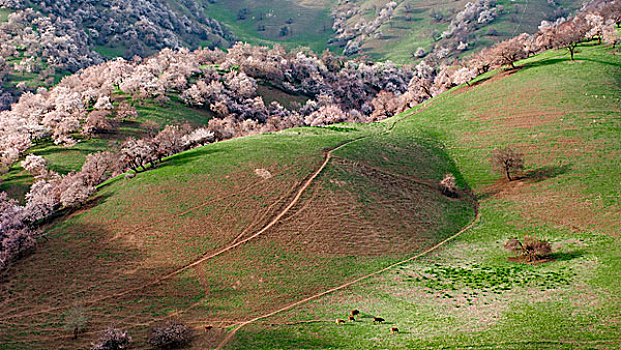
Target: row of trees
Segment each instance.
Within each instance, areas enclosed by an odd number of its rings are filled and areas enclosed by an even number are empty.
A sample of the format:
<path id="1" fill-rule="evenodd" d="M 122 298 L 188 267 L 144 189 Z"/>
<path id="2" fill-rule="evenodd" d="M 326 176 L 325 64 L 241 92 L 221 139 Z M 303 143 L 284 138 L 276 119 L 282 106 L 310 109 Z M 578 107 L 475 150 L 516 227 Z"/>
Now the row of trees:
<path id="1" fill-rule="evenodd" d="M 191 343 L 195 335 L 194 329 L 179 320 L 172 319 L 170 320 L 161 322 L 154 325 L 149 329 L 146 339 L 147 344 L 156 349 L 172 349 L 181 348 Z M 109 327 L 100 333 L 98 340 L 91 346 L 90 350 L 120 350 L 129 349 L 133 340 L 128 331 L 123 330 L 116 327 Z M 65 319 L 65 328 L 73 332 L 74 340 L 88 328 L 88 317 L 83 308 L 77 306 L 70 310 Z"/>
<path id="2" fill-rule="evenodd" d="M 586 39 L 594 39 L 615 46 L 620 40 L 619 34 L 616 28 L 621 22 L 621 0 L 601 1 L 593 2 L 577 13 L 574 17 L 567 19 L 562 18 L 554 23 L 543 21 L 537 33 L 530 35 L 525 33 L 482 50 L 461 62 L 461 68 L 454 76 L 454 83 L 460 84 L 466 82 L 472 77 L 482 74 L 488 70 L 506 66 L 510 68 L 515 68 L 514 63 L 536 53 L 554 48 L 561 49 L 567 49 L 573 61 L 576 47 L 582 41 Z"/>
<path id="3" fill-rule="evenodd" d="M 95 130 L 106 120 L 91 114 L 89 123 L 89 110 L 111 110 L 116 88 L 140 98 L 155 98 L 177 93 L 186 103 L 207 108 L 221 119 L 212 121 L 213 131 L 219 139 L 256 132 L 273 131 L 296 125 L 321 125 L 344 121 L 375 121 L 395 114 L 457 85 L 462 84 L 490 69 L 502 66 L 514 67 L 514 62 L 531 54 L 554 47 L 568 48 L 572 56 L 578 42 L 586 37 L 595 37 L 614 44 L 618 39 L 614 25 L 620 23 L 619 0 L 593 4 L 573 18 L 553 24 L 545 23 L 535 35 L 523 34 L 477 53 L 459 66 L 444 65 L 430 57 L 413 67 L 397 67 L 391 63 L 369 64 L 363 61 L 345 61 L 326 52 L 320 56 L 304 51 L 287 52 L 282 47 L 268 48 L 238 43 L 226 53 L 219 50 L 202 49 L 195 51 L 165 49 L 149 59 L 129 61 L 119 59 L 86 69 L 82 73 L 65 78 L 58 86 L 50 91 L 42 90 L 36 94 L 25 94 L 10 112 L 3 112 L 0 124 L 0 158 L 5 165 L 11 163 L 37 139 L 50 137 L 57 143 L 72 144 L 71 133 L 81 130 L 88 134 L 91 127 Z M 310 100 L 305 104 L 285 108 L 277 103 L 266 106 L 257 91 L 258 84 L 269 84 L 289 93 L 307 96 Z"/>
<path id="4" fill-rule="evenodd" d="M 113 90 L 118 89 L 135 96 L 146 98 L 178 93 L 188 104 L 206 107 L 219 117 L 210 126 L 218 139 L 268 131 L 299 125 L 322 125 L 345 121 L 373 121 L 391 116 L 457 85 L 462 84 L 490 69 L 502 66 L 514 67 L 514 62 L 536 52 L 554 47 L 567 47 L 572 55 L 578 42 L 586 37 L 594 37 L 613 44 L 619 40 L 614 25 L 620 23 L 619 0 L 593 4 L 574 18 L 554 24 L 545 23 L 535 35 L 523 34 L 477 53 L 459 67 L 440 65 L 430 57 L 414 67 L 397 67 L 389 62 L 378 64 L 342 60 L 326 52 L 321 57 L 305 51 L 287 52 L 278 46 L 273 49 L 238 43 L 227 53 L 218 50 L 176 51 L 166 49 L 151 58 L 141 61 L 117 60 L 89 68 L 80 74 L 65 78 L 54 90 L 24 95 L 11 111 L 3 113 L 0 123 L 0 159 L 5 166 L 15 161 L 35 140 L 50 137 L 57 143 L 73 144 L 71 133 L 81 130 L 85 135 L 103 128 L 108 120 L 100 114 L 86 113 L 90 109 L 106 111 L 112 110 Z M 256 90 L 259 83 L 272 85 L 290 93 L 309 96 L 307 104 L 287 109 L 277 103 L 266 106 Z"/>
<path id="5" fill-rule="evenodd" d="M 212 122 L 220 139 L 239 135 L 222 129 L 230 129 L 227 125 L 236 124 L 233 128 L 272 131 L 303 124 L 306 119 L 308 124 L 319 125 L 321 119 L 345 121 L 349 120 L 366 121 L 374 111 L 373 99 L 382 90 L 398 95 L 406 91 L 412 72 L 389 63 L 369 64 L 358 62 L 346 62 L 327 53 L 320 57 L 306 52 L 287 52 L 281 48 L 269 48 L 238 44 L 227 53 L 217 50 L 202 49 L 195 51 L 165 49 L 149 59 L 130 61 L 119 59 L 87 68 L 80 73 L 65 78 L 53 89 L 24 94 L 10 111 L 0 112 L 0 159 L 5 166 L 12 163 L 37 140 L 50 137 L 55 143 L 70 145 L 76 141 L 70 136 L 79 130 L 86 134 L 106 127 L 105 113 L 114 114 L 115 91 L 120 90 L 137 98 L 157 98 L 166 99 L 167 95 L 178 95 L 189 104 L 207 108 L 222 119 Z M 266 106 L 256 90 L 259 83 L 272 85 L 290 93 L 308 96 L 311 102 L 288 109 L 277 103 Z M 339 111 L 336 119 L 316 113 L 329 105 L 338 106 L 323 111 Z"/>

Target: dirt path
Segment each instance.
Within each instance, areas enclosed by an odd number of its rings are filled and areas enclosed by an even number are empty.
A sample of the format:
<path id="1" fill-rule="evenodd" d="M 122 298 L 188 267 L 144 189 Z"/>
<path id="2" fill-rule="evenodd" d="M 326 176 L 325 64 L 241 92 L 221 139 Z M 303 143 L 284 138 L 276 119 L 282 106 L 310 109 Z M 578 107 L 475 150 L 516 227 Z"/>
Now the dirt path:
<path id="1" fill-rule="evenodd" d="M 478 204 L 475 199 L 472 199 L 472 203 L 475 210 L 475 217 L 471 223 L 454 235 L 448 238 L 428 249 L 414 256 L 390 265 L 384 268 L 355 279 L 349 282 L 333 288 L 329 289 L 283 307 L 264 315 L 256 317 L 250 320 L 231 325 L 235 327 L 215 349 L 222 349 L 231 341 L 237 331 L 245 326 L 260 320 L 273 316 L 329 294 L 346 288 L 368 279 L 379 275 L 396 267 L 415 260 L 436 250 L 453 240 L 472 228 L 479 221 L 479 215 Z M 393 120 L 391 125 L 386 128 L 386 133 L 390 134 L 398 123 L 411 117 L 430 107 L 437 99 L 430 101 L 425 101 L 415 112 L 406 114 Z M 414 178 L 410 176 L 390 172 L 389 175 L 417 182 L 422 185 L 437 189 L 435 185 L 426 180 L 422 179 Z M 324 163 L 323 168 L 331 158 L 331 153 L 343 147 L 359 140 L 359 139 L 342 145 L 332 150 Z M 375 167 L 374 170 L 380 170 Z M 382 172 L 387 172 L 383 169 Z"/>
<path id="2" fill-rule="evenodd" d="M 115 298 L 122 297 L 132 293 L 140 291 L 159 284 L 167 280 L 199 265 L 205 262 L 221 255 L 257 238 L 273 227 L 297 204 L 304 193 L 321 173 L 329 163 L 332 158 L 334 152 L 346 146 L 364 139 L 368 138 L 368 136 L 348 141 L 327 152 L 323 162 L 317 170 L 304 182 L 288 205 L 258 231 L 252 235 L 246 238 L 233 243 L 215 252 L 204 255 L 198 259 L 158 278 L 148 283 L 116 293 L 88 300 L 82 302 L 83 305 L 89 305 Z M 7 316 L 0 318 L 0 321 L 23 317 L 29 317 L 56 311 L 68 308 L 71 305 L 62 305 L 41 310 L 16 314 Z"/>
<path id="3" fill-rule="evenodd" d="M 475 217 L 470 224 L 454 235 L 444 240 L 430 248 L 414 256 L 390 265 L 384 268 L 355 279 L 351 281 L 316 294 L 301 300 L 293 303 L 264 315 L 239 323 L 216 348 L 217 350 L 222 349 L 232 340 L 237 331 L 245 326 L 260 320 L 273 316 L 324 296 L 346 288 L 363 281 L 379 275 L 401 265 L 411 262 L 436 250 L 457 238 L 470 229 L 479 221 L 479 214 L 478 205 L 473 201 L 475 212 Z"/>

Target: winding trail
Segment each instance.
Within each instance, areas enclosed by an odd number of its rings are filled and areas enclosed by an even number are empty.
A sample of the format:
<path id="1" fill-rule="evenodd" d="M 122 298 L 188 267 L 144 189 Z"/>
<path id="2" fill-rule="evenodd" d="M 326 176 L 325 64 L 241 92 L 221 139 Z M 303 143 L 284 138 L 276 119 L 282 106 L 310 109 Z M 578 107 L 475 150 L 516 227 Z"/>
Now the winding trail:
<path id="1" fill-rule="evenodd" d="M 259 237 L 278 223 L 299 201 L 306 190 L 308 189 L 329 163 L 334 152 L 346 146 L 370 137 L 366 136 L 347 141 L 325 153 L 324 161 L 316 171 L 304 182 L 288 205 L 258 231 L 252 235 L 246 238 L 233 243 L 212 253 L 206 254 L 194 261 L 176 269 L 148 283 L 116 293 L 83 301 L 82 305 L 88 305 L 108 300 L 125 296 L 159 284 L 188 270 L 207 261 L 224 254 L 242 245 Z M 16 318 L 34 316 L 64 309 L 69 305 L 59 305 L 61 306 L 52 307 L 41 310 L 10 315 L 0 318 L 0 322 Z"/>
<path id="2" fill-rule="evenodd" d="M 341 285 L 329 289 L 303 299 L 271 312 L 237 324 L 236 326 L 216 348 L 216 350 L 223 349 L 232 339 L 236 333 L 238 331 L 245 326 L 255 322 L 275 315 L 309 302 L 324 296 L 346 288 L 363 281 L 379 275 L 401 265 L 408 263 L 428 254 L 438 249 L 457 238 L 475 226 L 479 219 L 479 214 L 478 205 L 474 199 L 472 201 L 475 211 L 475 217 L 470 224 L 455 234 L 440 242 L 428 249 L 405 260 L 400 261 L 381 269 L 363 276 Z"/>

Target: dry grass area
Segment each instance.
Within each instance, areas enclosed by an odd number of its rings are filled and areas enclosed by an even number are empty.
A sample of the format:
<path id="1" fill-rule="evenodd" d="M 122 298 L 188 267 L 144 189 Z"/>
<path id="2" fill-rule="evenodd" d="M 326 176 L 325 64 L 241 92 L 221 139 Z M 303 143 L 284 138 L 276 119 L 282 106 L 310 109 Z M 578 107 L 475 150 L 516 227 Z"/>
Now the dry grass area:
<path id="1" fill-rule="evenodd" d="M 288 217 L 274 237 L 289 249 L 333 255 L 376 255 L 407 254 L 425 247 L 434 242 L 438 225 L 445 225 L 445 207 L 452 205 L 452 200 L 442 195 L 437 187 L 425 185 L 368 167 L 360 163 L 356 164 L 340 159 L 336 159 L 329 174 L 335 174 L 316 184 L 310 197 L 299 204 L 294 216 Z M 355 193 L 363 189 L 363 193 Z"/>

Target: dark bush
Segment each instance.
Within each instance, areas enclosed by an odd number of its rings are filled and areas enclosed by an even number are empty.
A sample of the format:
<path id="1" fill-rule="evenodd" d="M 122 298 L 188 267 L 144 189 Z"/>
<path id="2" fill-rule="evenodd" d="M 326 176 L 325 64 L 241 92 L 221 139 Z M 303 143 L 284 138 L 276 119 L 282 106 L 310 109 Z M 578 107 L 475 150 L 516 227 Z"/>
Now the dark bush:
<path id="1" fill-rule="evenodd" d="M 127 332 L 113 327 L 111 327 L 102 332 L 98 343 L 92 345 L 91 350 L 122 350 L 127 349 L 132 339 Z"/>
<path id="2" fill-rule="evenodd" d="M 176 320 L 170 320 L 153 326 L 149 331 L 147 337 L 147 343 L 152 346 L 161 349 L 171 349 L 183 346 L 189 344 L 193 335 L 193 330 L 185 324 Z"/>

